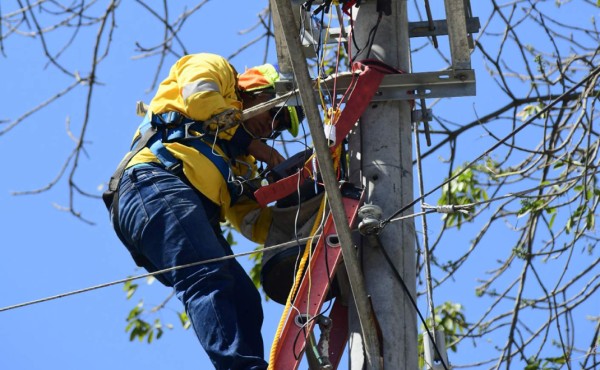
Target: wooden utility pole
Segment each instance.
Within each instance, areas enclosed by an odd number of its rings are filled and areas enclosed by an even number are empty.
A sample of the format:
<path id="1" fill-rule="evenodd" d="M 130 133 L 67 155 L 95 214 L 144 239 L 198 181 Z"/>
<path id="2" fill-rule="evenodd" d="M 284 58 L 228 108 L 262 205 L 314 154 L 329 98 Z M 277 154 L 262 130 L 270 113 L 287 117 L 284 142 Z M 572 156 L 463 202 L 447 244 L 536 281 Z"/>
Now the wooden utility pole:
<path id="1" fill-rule="evenodd" d="M 350 173 L 352 182 L 361 183 L 366 188 L 367 202 L 381 207 L 384 216 L 392 214 L 413 200 L 411 109 L 407 101 L 374 101 L 362 116 L 359 129 L 350 139 L 349 147 L 351 155 Z M 362 246 L 362 263 L 366 286 L 382 334 L 383 368 L 391 370 L 418 369 L 416 312 L 401 285 L 396 279 L 379 247 L 369 244 L 364 240 Z M 382 14 L 378 25 L 377 3 L 386 2 L 364 1 L 356 13 L 354 24 L 355 45 L 362 48 L 356 60 L 369 58 L 378 60 L 407 72 L 411 70 L 407 9 L 407 0 L 389 1 L 390 15 Z M 385 248 L 414 298 L 416 289 L 415 272 L 415 246 L 414 223 L 410 220 L 388 224 L 380 234 L 381 248 Z M 351 315 L 350 360 L 350 370 L 364 369 L 363 338 L 357 327 L 351 328 L 357 319 Z M 374 38 L 369 48 L 374 27 L 377 27 Z M 353 50 L 354 56 L 360 50 Z"/>

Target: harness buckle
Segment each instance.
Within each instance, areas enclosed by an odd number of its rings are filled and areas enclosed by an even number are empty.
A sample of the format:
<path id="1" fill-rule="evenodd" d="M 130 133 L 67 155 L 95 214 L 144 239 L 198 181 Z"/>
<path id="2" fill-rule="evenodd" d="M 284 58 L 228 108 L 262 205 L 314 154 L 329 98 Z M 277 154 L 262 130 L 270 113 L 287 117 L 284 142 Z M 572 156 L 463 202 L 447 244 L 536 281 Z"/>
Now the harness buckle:
<path id="1" fill-rule="evenodd" d="M 183 162 L 179 161 L 169 166 L 165 167 L 166 170 L 177 176 L 179 176 L 183 174 Z"/>
<path id="2" fill-rule="evenodd" d="M 198 124 L 199 123 L 195 121 L 191 121 L 183 124 L 183 137 L 179 140 L 184 140 L 197 139 L 202 137 L 206 134 L 205 133 L 201 131 L 193 130 L 199 133 L 199 135 L 194 135 L 190 133 L 190 129 L 193 129 L 193 126 Z"/>

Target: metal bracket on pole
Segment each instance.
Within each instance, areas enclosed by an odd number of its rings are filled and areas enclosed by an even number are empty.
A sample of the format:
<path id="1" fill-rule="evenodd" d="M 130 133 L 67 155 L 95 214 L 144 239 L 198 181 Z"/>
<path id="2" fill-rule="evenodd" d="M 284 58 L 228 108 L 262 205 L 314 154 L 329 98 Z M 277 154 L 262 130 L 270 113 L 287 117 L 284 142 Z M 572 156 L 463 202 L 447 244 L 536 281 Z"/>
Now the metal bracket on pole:
<path id="1" fill-rule="evenodd" d="M 430 132 L 429 121 L 431 121 L 431 117 L 427 117 L 428 110 L 427 109 L 426 103 L 424 98 L 420 98 L 421 110 L 421 115 L 424 119 L 423 121 L 424 125 L 424 129 L 426 140 L 427 146 L 431 146 L 431 141 Z"/>
<path id="2" fill-rule="evenodd" d="M 412 122 L 414 123 L 423 122 L 429 122 L 431 121 L 433 116 L 432 109 L 428 108 L 426 108 L 424 113 L 423 110 L 424 109 L 414 110 L 411 113 Z"/>
<path id="3" fill-rule="evenodd" d="M 476 96 L 475 71 L 470 69 L 465 70 L 411 73 L 407 74 L 391 74 L 385 75 L 372 101 L 408 100 L 466 96 Z M 355 77 L 352 72 L 345 72 L 321 81 L 322 85 L 331 91 L 335 82 L 337 91 L 341 96 L 349 87 Z M 292 91 L 294 87 L 291 81 L 279 81 L 274 85 L 278 96 L 283 95 L 287 92 Z M 299 97 L 297 93 L 286 100 L 287 104 L 300 104 Z M 316 87 L 311 86 L 314 92 L 315 100 L 317 95 Z"/>
<path id="4" fill-rule="evenodd" d="M 447 20 L 433 20 L 433 30 L 430 29 L 429 21 L 409 22 L 409 37 L 414 38 L 420 37 L 424 37 L 441 36 L 448 35 L 448 24 Z M 466 25 L 468 34 L 472 34 L 478 32 L 480 28 L 480 22 L 478 17 L 471 17 L 466 19 Z"/>
<path id="5" fill-rule="evenodd" d="M 434 98 L 468 96 L 474 96 L 476 92 L 475 87 L 475 71 L 469 70 L 454 71 L 448 70 L 444 71 L 400 74 L 389 74 L 384 77 L 378 91 L 372 101 L 411 100 L 422 98 Z M 336 84 L 338 90 L 343 92 L 349 86 L 352 81 L 352 76 L 350 73 L 338 76 Z M 328 88 L 333 88 L 333 79 L 323 81 Z"/>

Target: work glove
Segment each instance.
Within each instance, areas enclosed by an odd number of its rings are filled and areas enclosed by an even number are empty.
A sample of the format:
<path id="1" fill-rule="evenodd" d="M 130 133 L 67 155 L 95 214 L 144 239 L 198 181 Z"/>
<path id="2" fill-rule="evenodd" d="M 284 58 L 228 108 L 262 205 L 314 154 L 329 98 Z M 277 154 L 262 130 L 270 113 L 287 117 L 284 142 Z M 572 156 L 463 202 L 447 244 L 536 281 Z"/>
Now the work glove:
<path id="1" fill-rule="evenodd" d="M 221 131 L 223 131 L 242 123 L 242 111 L 237 109 L 232 108 L 224 111 L 215 115 L 214 115 L 203 123 L 203 129 L 206 133 L 211 134 L 215 134 Z"/>

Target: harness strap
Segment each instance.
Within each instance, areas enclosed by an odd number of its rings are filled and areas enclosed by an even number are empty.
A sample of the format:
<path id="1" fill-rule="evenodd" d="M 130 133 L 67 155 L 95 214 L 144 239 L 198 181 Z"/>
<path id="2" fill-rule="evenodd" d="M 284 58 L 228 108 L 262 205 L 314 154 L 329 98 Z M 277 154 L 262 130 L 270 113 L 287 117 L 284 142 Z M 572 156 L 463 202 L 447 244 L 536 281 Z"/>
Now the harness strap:
<path id="1" fill-rule="evenodd" d="M 352 128 L 366 109 L 378 89 L 381 82 L 386 74 L 403 73 L 402 71 L 387 65 L 382 62 L 375 60 L 365 60 L 353 63 L 353 71 L 360 71 L 355 87 L 352 91 L 344 108 L 342 111 L 338 120 L 335 124 L 336 130 L 336 145 L 330 148 L 331 152 L 335 151 L 349 133 Z M 270 184 L 259 189 L 254 194 L 259 204 L 263 207 L 272 202 L 289 195 L 295 191 L 300 180 L 308 180 L 310 176 L 310 172 L 304 169 L 297 173 Z M 299 175 L 302 179 L 298 179 Z"/>
<path id="2" fill-rule="evenodd" d="M 203 122 L 191 120 L 177 112 L 172 111 L 160 114 L 147 113 L 139 127 L 140 135 L 133 143 L 129 153 L 120 163 L 109 182 L 108 189 L 103 195 L 103 199 L 107 208 L 113 210 L 113 217 L 118 218 L 118 186 L 124 171 L 131 159 L 147 146 L 166 169 L 171 172 L 178 174 L 182 169 L 182 162 L 178 159 L 165 147 L 164 143 L 175 142 L 181 142 L 194 148 L 213 163 L 226 181 L 233 203 L 241 193 L 239 188 L 230 181 L 232 174 L 226 158 L 214 152 L 211 143 L 217 143 L 218 139 L 212 135 L 195 136 L 190 134 L 190 130 L 203 133 Z M 212 139 L 209 143 L 206 139 Z"/>
<path id="3" fill-rule="evenodd" d="M 113 217 L 118 220 L 118 186 L 123 173 L 127 165 L 133 157 L 143 149 L 151 139 L 155 136 L 156 132 L 155 130 L 146 130 L 138 140 L 134 143 L 133 147 L 127 155 L 122 160 L 119 164 L 116 170 L 109 181 L 108 188 L 103 194 L 102 197 L 105 203 L 106 207 L 110 210 L 112 206 Z"/>

